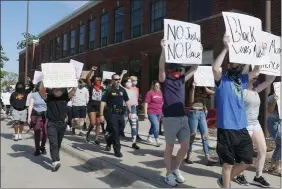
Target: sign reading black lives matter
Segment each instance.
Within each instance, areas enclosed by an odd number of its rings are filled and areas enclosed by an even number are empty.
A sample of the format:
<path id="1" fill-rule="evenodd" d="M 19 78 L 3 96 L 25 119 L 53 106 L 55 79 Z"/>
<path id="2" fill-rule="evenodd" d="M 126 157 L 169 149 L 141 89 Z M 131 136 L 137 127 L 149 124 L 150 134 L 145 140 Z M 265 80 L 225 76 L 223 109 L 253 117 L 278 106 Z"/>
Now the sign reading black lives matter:
<path id="1" fill-rule="evenodd" d="M 165 54 L 165 58 L 167 63 L 190 64 L 202 64 L 202 54 L 201 35 L 200 26 L 196 24 L 189 23 L 175 20 L 168 19 L 164 19 L 164 40 L 166 41 Z"/>
<path id="2" fill-rule="evenodd" d="M 231 41 L 229 45 L 229 61 L 235 63 L 246 64 L 261 65 L 263 61 L 259 60 L 263 58 L 263 54 L 261 37 L 262 27 L 262 23 L 260 19 L 250 16 L 242 14 L 236 13 L 226 12 L 222 12 L 225 24 L 226 30 L 226 35 L 229 36 Z"/>

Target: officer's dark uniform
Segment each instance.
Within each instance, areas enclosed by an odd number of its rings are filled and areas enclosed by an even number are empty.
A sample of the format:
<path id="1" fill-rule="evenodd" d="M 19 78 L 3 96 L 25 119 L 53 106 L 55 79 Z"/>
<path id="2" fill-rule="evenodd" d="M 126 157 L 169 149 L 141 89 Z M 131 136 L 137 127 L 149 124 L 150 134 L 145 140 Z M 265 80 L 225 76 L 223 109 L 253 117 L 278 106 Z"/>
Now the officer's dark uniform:
<path id="1" fill-rule="evenodd" d="M 110 135 L 107 139 L 107 146 L 111 146 L 112 143 L 113 145 L 115 155 L 120 155 L 120 147 L 121 149 L 120 142 L 120 132 L 121 128 L 123 128 L 125 123 L 124 118 L 124 114 L 123 101 L 127 102 L 129 100 L 128 95 L 125 89 L 121 87 L 117 88 L 111 87 L 107 89 L 107 90 L 103 95 L 101 101 L 106 103 L 107 105 L 108 111 L 108 115 L 109 127 L 107 127 L 107 130 L 109 130 Z"/>

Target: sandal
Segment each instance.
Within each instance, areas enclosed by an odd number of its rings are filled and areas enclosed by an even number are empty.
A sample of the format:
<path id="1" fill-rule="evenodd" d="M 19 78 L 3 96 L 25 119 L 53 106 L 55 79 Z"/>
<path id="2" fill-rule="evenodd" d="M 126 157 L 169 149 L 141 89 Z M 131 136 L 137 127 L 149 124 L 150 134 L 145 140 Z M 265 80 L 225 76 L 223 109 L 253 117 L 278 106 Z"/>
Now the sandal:
<path id="1" fill-rule="evenodd" d="M 187 164 L 193 164 L 194 162 L 188 158 L 186 158 L 185 161 Z"/>

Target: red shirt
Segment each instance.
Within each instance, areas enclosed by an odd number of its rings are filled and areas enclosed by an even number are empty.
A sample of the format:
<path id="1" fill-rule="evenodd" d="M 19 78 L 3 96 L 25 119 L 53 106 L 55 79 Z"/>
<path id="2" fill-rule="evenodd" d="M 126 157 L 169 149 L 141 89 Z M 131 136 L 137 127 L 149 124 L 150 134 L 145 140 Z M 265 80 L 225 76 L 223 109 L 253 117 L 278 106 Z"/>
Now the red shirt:
<path id="1" fill-rule="evenodd" d="M 148 114 L 155 114 L 159 115 L 162 114 L 163 98 L 162 92 L 160 91 L 155 91 L 152 90 L 148 91 L 146 95 L 145 102 L 149 103 L 148 104 L 148 111 L 147 109 Z"/>

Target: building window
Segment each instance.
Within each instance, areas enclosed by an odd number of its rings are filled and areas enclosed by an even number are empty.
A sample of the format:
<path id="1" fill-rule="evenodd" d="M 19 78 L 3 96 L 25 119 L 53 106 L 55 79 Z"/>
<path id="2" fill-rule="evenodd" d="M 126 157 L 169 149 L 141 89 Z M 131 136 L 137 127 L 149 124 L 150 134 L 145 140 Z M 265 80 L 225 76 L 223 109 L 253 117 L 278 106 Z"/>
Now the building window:
<path id="1" fill-rule="evenodd" d="M 108 42 L 108 28 L 109 22 L 108 13 L 104 13 L 106 14 L 102 15 L 101 20 L 101 47 L 107 46 Z"/>
<path id="2" fill-rule="evenodd" d="M 191 21 L 195 21 L 203 19 L 211 16 L 212 14 L 212 0 L 200 0 L 202 1 L 196 0 L 189 0 L 189 8 L 188 12 L 189 16 L 188 20 Z"/>
<path id="3" fill-rule="evenodd" d="M 89 23 L 89 50 L 91 50 L 95 49 L 95 44 L 96 24 L 95 20 L 90 20 Z"/>
<path id="4" fill-rule="evenodd" d="M 124 35 L 124 8 L 123 6 L 118 8 L 115 11 L 115 41 L 116 43 L 119 42 L 123 41 Z"/>
<path id="5" fill-rule="evenodd" d="M 83 53 L 84 52 L 84 48 L 85 34 L 85 26 L 83 25 L 81 25 L 79 29 L 79 53 Z"/>
<path id="6" fill-rule="evenodd" d="M 49 43 L 49 60 L 50 62 L 53 61 L 54 47 L 53 48 L 54 45 L 53 40 L 50 40 Z"/>
<path id="7" fill-rule="evenodd" d="M 62 42 L 63 46 L 63 50 L 62 55 L 64 59 L 67 55 L 67 34 L 64 34 L 62 39 L 63 41 Z"/>
<path id="8" fill-rule="evenodd" d="M 56 45 L 55 48 L 55 58 L 57 61 L 60 57 L 60 50 L 61 46 L 60 41 L 61 43 L 61 37 L 60 36 L 56 38 L 55 45 Z"/>
<path id="9" fill-rule="evenodd" d="M 131 38 L 133 38 L 138 37 L 142 35 L 142 30 L 143 18 L 142 5 L 142 1 L 138 0 L 133 0 L 131 4 Z"/>
<path id="10" fill-rule="evenodd" d="M 70 37 L 70 56 L 73 56 L 75 53 L 75 30 L 74 28 L 71 32 Z"/>
<path id="11" fill-rule="evenodd" d="M 163 21 L 165 17 L 166 13 L 166 0 L 152 0 L 151 5 L 151 32 L 155 32 L 163 29 L 164 22 Z"/>

